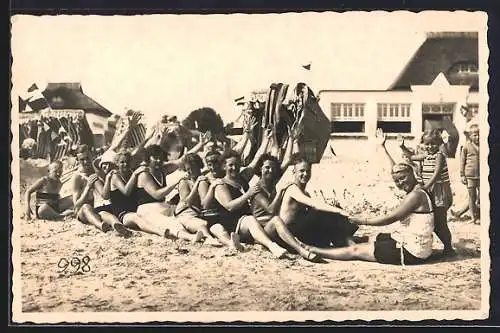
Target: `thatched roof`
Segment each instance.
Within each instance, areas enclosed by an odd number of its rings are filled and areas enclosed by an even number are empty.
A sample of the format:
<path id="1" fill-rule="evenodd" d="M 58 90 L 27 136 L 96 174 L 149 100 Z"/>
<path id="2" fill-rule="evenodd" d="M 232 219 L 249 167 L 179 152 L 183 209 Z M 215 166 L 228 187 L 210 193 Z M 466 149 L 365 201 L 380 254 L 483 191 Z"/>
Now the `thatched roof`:
<path id="1" fill-rule="evenodd" d="M 395 81 L 388 90 L 410 90 L 410 85 L 430 85 L 440 72 L 444 73 L 448 82 L 452 85 L 469 85 L 471 91 L 478 91 L 478 74 L 472 74 L 458 75 L 455 70 L 459 64 L 470 64 L 478 66 L 478 36 L 477 32 L 441 32 L 439 33 L 428 33 L 425 41 L 420 47 Z"/>
<path id="2" fill-rule="evenodd" d="M 87 113 L 93 113 L 99 116 L 108 117 L 112 115 L 112 112 L 111 112 L 88 96 L 84 94 L 82 87 L 80 83 L 48 83 L 47 87 L 42 93 L 49 103 L 51 108 L 55 110 L 60 109 L 72 110 L 71 109 L 83 110 Z"/>

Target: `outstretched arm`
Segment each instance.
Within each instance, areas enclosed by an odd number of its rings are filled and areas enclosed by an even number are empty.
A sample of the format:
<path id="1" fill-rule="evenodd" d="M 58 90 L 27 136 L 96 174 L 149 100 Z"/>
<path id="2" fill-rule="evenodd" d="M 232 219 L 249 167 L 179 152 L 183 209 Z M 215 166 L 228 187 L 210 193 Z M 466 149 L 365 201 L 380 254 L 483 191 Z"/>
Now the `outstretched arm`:
<path id="1" fill-rule="evenodd" d="M 247 202 L 257 191 L 255 186 L 251 188 L 246 192 L 239 197 L 234 199 L 232 198 L 230 193 L 226 186 L 217 186 L 215 189 L 215 198 L 227 211 L 231 212 L 239 209 L 244 206 Z"/>
<path id="2" fill-rule="evenodd" d="M 370 219 L 363 218 L 357 217 L 350 217 L 351 222 L 361 225 L 381 226 L 388 225 L 405 218 L 419 206 L 420 200 L 419 196 L 424 194 L 414 191 L 407 195 L 407 196 L 403 201 L 400 206 L 387 215 Z"/>
<path id="3" fill-rule="evenodd" d="M 184 162 L 185 158 L 187 154 L 195 154 L 199 152 L 209 140 L 209 138 L 210 134 L 207 132 L 200 137 L 200 141 L 191 149 L 185 153 L 179 158 L 175 160 L 169 161 L 165 161 L 163 165 L 164 169 L 169 173 L 173 171 L 173 170 L 177 170 Z"/>
<path id="4" fill-rule="evenodd" d="M 289 187 L 289 194 L 291 198 L 302 204 L 322 211 L 341 214 L 345 216 L 345 213 L 342 209 L 332 206 L 320 201 L 315 200 L 307 196 L 295 186 Z"/>
<path id="5" fill-rule="evenodd" d="M 32 185 L 28 188 L 25 194 L 26 212 L 26 218 L 29 219 L 31 218 L 31 213 L 30 202 L 31 194 L 39 190 L 43 187 L 46 182 L 46 177 L 43 177 L 38 180 Z"/>

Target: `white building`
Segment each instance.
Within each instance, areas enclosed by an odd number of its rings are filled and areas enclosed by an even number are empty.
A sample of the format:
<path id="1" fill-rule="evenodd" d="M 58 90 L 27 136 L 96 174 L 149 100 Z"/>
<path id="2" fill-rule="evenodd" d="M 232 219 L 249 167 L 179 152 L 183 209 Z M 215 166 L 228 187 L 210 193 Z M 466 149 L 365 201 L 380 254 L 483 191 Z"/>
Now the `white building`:
<path id="1" fill-rule="evenodd" d="M 426 39 L 391 86 L 384 90 L 322 90 L 318 92 L 320 99 L 319 103 L 324 113 L 330 118 L 333 138 L 364 138 L 369 139 L 374 136 L 377 128 L 382 128 L 389 136 L 401 133 L 409 139 L 418 138 L 425 128 L 443 128 L 442 122 L 446 117 L 453 122 L 461 135 L 465 127 L 466 119 L 462 113 L 462 106 L 467 106 L 473 115 L 482 110 L 487 106 L 479 106 L 478 85 L 478 34 L 474 32 L 428 32 Z"/>

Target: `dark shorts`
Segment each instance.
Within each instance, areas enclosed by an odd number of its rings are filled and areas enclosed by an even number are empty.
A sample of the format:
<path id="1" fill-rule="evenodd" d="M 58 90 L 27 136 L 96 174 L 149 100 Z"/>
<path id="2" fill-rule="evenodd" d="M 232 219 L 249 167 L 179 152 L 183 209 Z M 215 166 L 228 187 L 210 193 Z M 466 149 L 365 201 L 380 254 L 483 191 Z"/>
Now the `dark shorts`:
<path id="1" fill-rule="evenodd" d="M 94 209 L 96 213 L 105 212 L 112 214 L 114 213 L 113 210 L 113 205 L 109 204 L 105 205 L 103 205 L 98 207 L 94 207 Z"/>
<path id="2" fill-rule="evenodd" d="M 453 197 L 451 187 L 449 182 L 445 182 L 441 183 L 435 183 L 432 188 L 431 193 L 433 195 L 434 201 L 436 207 L 443 207 L 447 209 L 451 207 L 453 203 Z"/>
<path id="3" fill-rule="evenodd" d="M 346 217 L 339 214 L 314 210 L 310 210 L 302 221 L 290 224 L 287 225 L 291 233 L 305 243 L 319 247 L 342 247 L 347 246 L 347 238 L 352 237 L 359 227 L 351 223 Z"/>
<path id="4" fill-rule="evenodd" d="M 45 204 L 52 208 L 55 212 L 60 213 L 61 213 L 61 210 L 58 202 L 36 202 L 35 205 L 35 214 L 36 218 L 39 218 L 38 213 L 39 208 L 43 205 Z"/>
<path id="5" fill-rule="evenodd" d="M 467 188 L 476 188 L 480 186 L 480 179 L 478 178 L 466 178 L 467 182 Z"/>
<path id="6" fill-rule="evenodd" d="M 389 233 L 381 233 L 377 235 L 376 240 L 374 246 L 375 247 L 374 254 L 377 262 L 385 264 L 401 265 L 401 248 L 397 248 L 397 242 L 393 239 Z M 403 247 L 404 264 L 411 265 L 420 264 L 424 263 L 427 259 L 422 259 L 414 256 L 410 253 Z"/>

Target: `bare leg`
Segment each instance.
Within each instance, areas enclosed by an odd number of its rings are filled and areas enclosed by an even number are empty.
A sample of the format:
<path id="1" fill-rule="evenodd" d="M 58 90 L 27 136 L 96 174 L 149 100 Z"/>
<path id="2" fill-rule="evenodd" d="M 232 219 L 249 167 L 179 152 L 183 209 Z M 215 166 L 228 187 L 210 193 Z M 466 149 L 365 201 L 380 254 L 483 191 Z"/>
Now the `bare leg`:
<path id="1" fill-rule="evenodd" d="M 434 231 L 443 244 L 444 248 L 443 254 L 447 256 L 450 255 L 454 255 L 455 251 L 453 250 L 451 238 L 451 233 L 448 227 L 447 222 L 447 209 L 444 207 L 436 207 L 435 212 L 435 224 Z"/>
<path id="2" fill-rule="evenodd" d="M 205 240 L 204 244 L 216 246 L 221 246 L 220 242 L 211 235 L 208 229 L 206 221 L 196 217 L 186 216 L 179 216 L 178 220 L 187 230 L 193 233 L 201 232 Z"/>
<path id="3" fill-rule="evenodd" d="M 144 232 L 157 235 L 163 237 L 169 236 L 169 231 L 166 225 L 157 223 L 143 218 L 136 214 L 131 212 L 126 214 L 123 218 L 123 224 L 128 227 L 132 227 L 137 226 L 137 228 Z"/>
<path id="4" fill-rule="evenodd" d="M 459 210 L 457 211 L 455 211 L 450 209 L 450 212 L 452 216 L 456 218 L 460 218 L 464 213 L 466 213 L 469 208 L 469 205 L 467 204 Z"/>
<path id="5" fill-rule="evenodd" d="M 42 204 L 38 207 L 37 212 L 37 214 L 40 219 L 53 220 L 58 220 L 66 216 L 62 214 L 53 209 L 50 205 L 46 204 Z"/>
<path id="6" fill-rule="evenodd" d="M 340 248 L 323 249 L 310 246 L 311 251 L 320 255 L 325 258 L 329 259 L 338 260 L 361 260 L 365 261 L 376 262 L 376 259 L 374 255 L 374 243 L 368 243 L 364 244 L 359 244 L 352 246 Z"/>
<path id="7" fill-rule="evenodd" d="M 169 230 L 170 235 L 177 238 L 189 241 L 193 243 L 195 243 L 200 242 L 203 238 L 203 233 L 200 231 L 198 231 L 194 234 L 188 232 L 180 222 L 173 218 L 171 218 L 164 216 L 164 218 L 166 221 L 166 225 Z"/>
<path id="8" fill-rule="evenodd" d="M 476 204 L 477 196 L 477 192 L 476 187 L 470 187 L 472 188 L 468 188 L 469 202 L 469 210 L 472 217 L 473 222 L 476 223 L 477 219 L 478 219 L 477 214 L 477 208 Z"/>
<path id="9" fill-rule="evenodd" d="M 94 210 L 89 204 L 84 204 L 79 210 L 77 214 L 78 220 L 83 223 L 88 224 L 90 224 L 103 231 L 103 232 L 107 232 L 111 230 L 112 226 L 108 223 L 102 220 L 101 218 Z"/>
<path id="10" fill-rule="evenodd" d="M 240 228 L 239 232 L 242 234 L 249 234 L 254 240 L 256 242 L 263 245 L 271 251 L 276 258 L 282 258 L 286 255 L 287 251 L 269 238 L 262 227 L 253 216 L 245 216 L 240 223 Z"/>
<path id="11" fill-rule="evenodd" d="M 222 244 L 235 249 L 239 251 L 241 251 L 245 248 L 240 244 L 239 239 L 235 233 L 231 233 L 231 235 L 229 235 L 222 225 L 217 223 L 210 227 L 210 231 Z"/>
<path id="12" fill-rule="evenodd" d="M 119 221 L 117 217 L 110 213 L 103 211 L 99 213 L 99 217 L 100 216 L 102 220 L 111 225 L 119 234 L 129 238 L 132 234 L 132 233 L 128 228 Z"/>
<path id="13" fill-rule="evenodd" d="M 311 261 L 315 261 L 319 259 L 319 257 L 305 248 L 299 243 L 295 237 L 289 230 L 279 216 L 275 216 L 267 223 L 265 228 L 265 232 L 272 237 L 276 235 L 288 245 L 292 248 L 303 258 Z"/>

